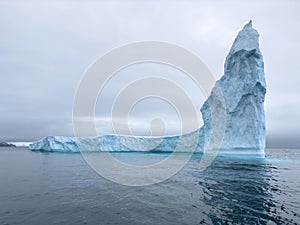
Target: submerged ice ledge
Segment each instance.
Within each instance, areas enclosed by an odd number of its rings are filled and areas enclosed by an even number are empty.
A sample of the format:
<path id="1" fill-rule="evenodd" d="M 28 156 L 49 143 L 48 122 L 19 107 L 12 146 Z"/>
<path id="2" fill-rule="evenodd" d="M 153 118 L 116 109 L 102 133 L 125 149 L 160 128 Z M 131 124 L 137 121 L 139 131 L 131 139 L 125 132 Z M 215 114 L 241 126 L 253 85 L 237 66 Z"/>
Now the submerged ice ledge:
<path id="1" fill-rule="evenodd" d="M 28 147 L 32 150 L 57 151 L 70 152 L 89 151 L 140 151 L 173 152 L 176 148 L 178 143 L 181 143 L 177 152 L 209 152 L 209 145 L 212 134 L 217 134 L 221 130 L 218 123 L 214 122 L 224 119 L 219 112 L 225 111 L 226 126 L 219 152 L 220 155 L 232 155 L 243 154 L 264 156 L 265 142 L 265 121 L 264 102 L 266 90 L 263 57 L 259 48 L 259 34 L 252 26 L 251 20 L 238 34 L 234 42 L 226 59 L 224 67 L 224 75 L 217 82 L 210 95 L 202 107 L 201 111 L 204 124 L 199 130 L 182 136 L 160 137 L 159 138 L 147 137 L 105 135 L 94 138 L 82 138 L 62 137 L 54 136 L 46 137 L 39 141 L 33 143 Z M 197 143 L 194 142 L 195 136 L 197 137 Z M 184 142 L 181 144 L 182 137 L 184 137 Z M 225 104 L 219 104 L 223 101 Z"/>

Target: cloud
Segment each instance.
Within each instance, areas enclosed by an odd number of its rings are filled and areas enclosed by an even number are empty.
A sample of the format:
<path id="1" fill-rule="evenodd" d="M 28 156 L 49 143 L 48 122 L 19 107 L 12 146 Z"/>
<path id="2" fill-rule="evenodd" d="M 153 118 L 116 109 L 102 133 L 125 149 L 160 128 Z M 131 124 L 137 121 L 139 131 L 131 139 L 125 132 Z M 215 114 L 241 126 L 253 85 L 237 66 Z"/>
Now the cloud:
<path id="1" fill-rule="evenodd" d="M 0 1 L 0 27 L 1 31 L 0 42 L 0 137 L 4 140 L 10 141 L 14 140 L 31 141 L 46 135 L 72 135 L 72 105 L 77 86 L 86 69 L 99 57 L 115 47 L 134 41 L 145 40 L 159 40 L 177 44 L 190 50 L 199 56 L 208 66 L 217 79 L 222 75 L 225 58 L 237 33 L 250 18 L 260 33 L 260 43 L 264 58 L 268 88 L 266 106 L 268 137 L 280 137 L 281 142 L 299 137 L 300 129 L 296 126 L 300 123 L 300 119 L 297 113 L 300 109 L 300 98 L 298 88 L 300 84 L 298 77 L 299 66 L 298 61 L 300 28 L 299 9 L 300 3 L 296 1 L 254 1 L 250 2 L 230 1 L 223 2 L 199 1 L 161 1 L 158 5 L 157 1 L 106 1 L 26 1 Z M 114 96 L 127 81 L 119 76 L 103 93 L 97 116 L 106 118 Z M 197 89 L 178 75 L 174 79 L 186 89 L 190 86 L 189 94 L 195 106 L 200 107 Z M 135 79 L 139 71 L 130 70 L 127 77 Z M 152 103 L 145 109 L 145 113 L 156 112 Z M 109 131 L 109 125 L 102 125 L 102 131 Z M 136 120 L 143 121 L 140 115 Z"/>

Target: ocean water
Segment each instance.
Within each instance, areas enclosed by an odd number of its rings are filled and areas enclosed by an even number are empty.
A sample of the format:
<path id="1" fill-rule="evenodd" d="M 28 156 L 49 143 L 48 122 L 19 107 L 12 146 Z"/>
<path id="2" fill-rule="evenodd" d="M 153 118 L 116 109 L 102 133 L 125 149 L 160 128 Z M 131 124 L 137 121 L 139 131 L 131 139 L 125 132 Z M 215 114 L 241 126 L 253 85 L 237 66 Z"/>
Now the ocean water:
<path id="1" fill-rule="evenodd" d="M 69 224 L 156 224 L 296 224 L 300 224 L 300 150 L 274 149 L 267 149 L 266 159 L 240 159 L 218 158 L 203 172 L 196 170 L 202 155 L 195 155 L 178 174 L 161 183 L 143 187 L 129 187 L 117 184 L 107 180 L 96 173 L 87 165 L 80 154 L 32 152 L 25 148 L 0 148 L 0 224 L 36 224 L 40 225 Z M 114 153 L 121 159 L 142 162 L 146 164 L 150 160 L 154 161 L 166 156 L 162 154 Z"/>

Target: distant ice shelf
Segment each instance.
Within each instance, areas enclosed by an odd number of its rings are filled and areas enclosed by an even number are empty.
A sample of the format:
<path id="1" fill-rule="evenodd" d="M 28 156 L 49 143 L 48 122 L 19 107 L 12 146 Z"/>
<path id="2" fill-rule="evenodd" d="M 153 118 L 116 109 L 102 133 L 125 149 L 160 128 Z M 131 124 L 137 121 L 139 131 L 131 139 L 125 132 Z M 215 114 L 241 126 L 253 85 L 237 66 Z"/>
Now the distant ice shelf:
<path id="1" fill-rule="evenodd" d="M 212 122 L 218 121 L 223 119 L 218 111 L 225 110 L 226 127 L 220 147 L 220 153 L 225 155 L 240 154 L 251 154 L 264 155 L 266 130 L 265 125 L 264 101 L 266 92 L 266 87 L 263 57 L 259 48 L 259 34 L 252 26 L 251 20 L 238 34 L 234 42 L 226 59 L 224 67 L 224 75 L 217 82 L 210 95 L 202 107 L 201 110 L 204 125 L 198 130 L 189 134 L 184 135 L 185 141 L 180 147 L 179 151 L 184 152 L 188 152 L 192 150 L 190 145 L 196 134 L 199 141 L 192 148 L 197 152 L 207 152 L 212 134 L 218 134 L 219 130 L 218 124 Z M 93 138 L 83 138 L 79 139 L 70 137 L 48 136 L 39 141 L 33 143 L 28 147 L 32 150 L 57 151 L 69 152 L 90 151 L 147 151 L 170 152 L 174 151 L 182 136 L 160 137 L 147 137 L 104 135 Z M 220 104 L 221 100 L 225 102 L 225 105 Z"/>

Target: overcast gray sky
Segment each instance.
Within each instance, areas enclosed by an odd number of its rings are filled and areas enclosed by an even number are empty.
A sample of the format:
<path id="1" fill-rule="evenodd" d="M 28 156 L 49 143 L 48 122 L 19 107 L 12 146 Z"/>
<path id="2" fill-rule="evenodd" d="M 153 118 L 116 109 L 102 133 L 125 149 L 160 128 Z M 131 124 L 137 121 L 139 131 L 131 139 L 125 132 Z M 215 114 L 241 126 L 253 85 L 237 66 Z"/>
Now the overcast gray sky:
<path id="1" fill-rule="evenodd" d="M 98 58 L 112 49 L 131 42 L 145 40 L 158 40 L 176 44 L 194 52 L 209 67 L 216 79 L 222 77 L 225 58 L 239 30 L 252 18 L 254 26 L 260 34 L 260 46 L 264 56 L 267 85 L 266 108 L 268 146 L 300 146 L 298 139 L 300 135 L 300 119 L 299 115 L 300 103 L 299 55 L 300 49 L 300 1 L 220 1 L 125 1 L 63 1 L 26 1 L 0 0 L 0 133 L 0 139 L 6 141 L 33 141 L 48 135 L 73 135 L 72 126 L 72 105 L 75 92 L 81 78 L 88 67 Z M 142 65 L 140 67 L 121 72 L 109 83 L 99 99 L 96 110 L 99 133 L 111 133 L 111 127 L 107 119 L 113 96 L 127 83 L 148 73 L 168 76 L 188 90 L 188 93 L 196 107 L 201 107 L 201 101 L 197 101 L 201 93 L 186 77 L 170 68 L 161 68 L 160 66 Z M 169 134 L 175 134 L 179 126 L 171 118 L 177 118 L 171 106 L 151 100 L 140 104 L 133 112 L 132 126 L 137 133 L 146 134 L 145 128 L 151 116 L 166 118 Z"/>

